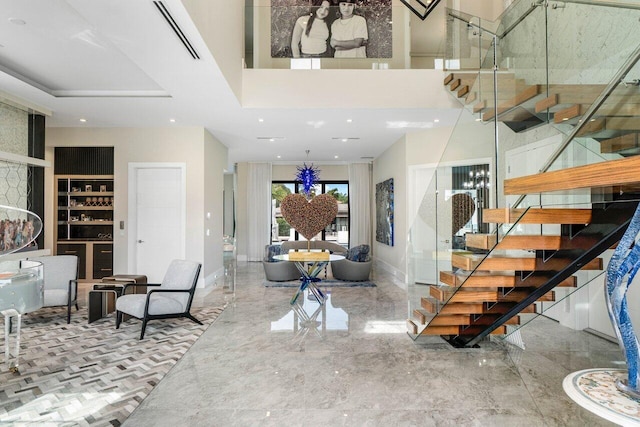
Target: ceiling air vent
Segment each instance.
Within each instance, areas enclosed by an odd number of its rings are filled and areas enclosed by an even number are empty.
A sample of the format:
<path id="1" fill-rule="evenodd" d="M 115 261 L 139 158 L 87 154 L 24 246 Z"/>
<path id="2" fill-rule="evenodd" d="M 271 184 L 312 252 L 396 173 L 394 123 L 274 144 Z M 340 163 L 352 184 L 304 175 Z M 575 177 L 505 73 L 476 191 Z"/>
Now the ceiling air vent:
<path id="1" fill-rule="evenodd" d="M 166 20 L 169 25 L 173 30 L 185 47 L 191 56 L 195 59 L 200 59 L 199 55 L 176 22 L 162 1 L 152 1 Z"/>

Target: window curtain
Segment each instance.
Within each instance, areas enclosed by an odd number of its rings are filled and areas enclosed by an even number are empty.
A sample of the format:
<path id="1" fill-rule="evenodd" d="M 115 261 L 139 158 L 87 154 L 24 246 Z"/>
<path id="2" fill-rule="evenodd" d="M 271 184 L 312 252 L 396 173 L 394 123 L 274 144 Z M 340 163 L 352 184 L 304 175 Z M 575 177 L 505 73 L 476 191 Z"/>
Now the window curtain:
<path id="1" fill-rule="evenodd" d="M 371 184 L 372 176 L 370 163 L 353 163 L 349 165 L 348 173 L 349 177 L 349 200 L 350 222 L 349 226 L 350 242 L 350 247 L 365 244 L 371 245 Z"/>
<path id="2" fill-rule="evenodd" d="M 248 163 L 248 204 L 249 208 L 248 217 L 248 234 L 247 261 L 261 261 L 263 257 L 264 247 L 270 243 L 271 223 L 271 201 L 272 167 L 271 163 Z"/>

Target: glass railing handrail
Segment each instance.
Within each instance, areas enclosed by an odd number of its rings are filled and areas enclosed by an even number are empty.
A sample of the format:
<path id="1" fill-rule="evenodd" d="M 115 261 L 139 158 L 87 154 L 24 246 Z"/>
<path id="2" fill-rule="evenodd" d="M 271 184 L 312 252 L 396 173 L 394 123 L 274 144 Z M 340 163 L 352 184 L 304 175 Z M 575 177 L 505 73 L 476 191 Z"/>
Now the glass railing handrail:
<path id="1" fill-rule="evenodd" d="M 523 21 L 545 0 L 538 0 L 533 2 L 532 2 L 529 8 L 525 10 L 519 18 L 507 27 L 507 28 L 496 36 L 501 39 L 505 37 Z"/>
<path id="2" fill-rule="evenodd" d="M 640 10 L 640 5 L 637 0 L 562 0 L 561 3 L 571 3 L 598 6 L 629 9 L 636 9 Z"/>
<path id="3" fill-rule="evenodd" d="M 487 29 L 469 20 L 455 14 L 455 12 L 449 11 L 448 14 L 450 17 L 461 21 L 468 25 L 469 26 L 477 29 L 484 33 L 487 33 L 494 37 L 498 37 L 497 36 L 494 32 Z"/>

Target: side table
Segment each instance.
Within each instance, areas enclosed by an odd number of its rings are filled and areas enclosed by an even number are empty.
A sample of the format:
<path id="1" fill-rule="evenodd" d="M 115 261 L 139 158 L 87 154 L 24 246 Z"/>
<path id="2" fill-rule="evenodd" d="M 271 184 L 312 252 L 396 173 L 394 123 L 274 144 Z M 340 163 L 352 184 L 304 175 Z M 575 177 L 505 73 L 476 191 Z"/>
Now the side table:
<path id="1" fill-rule="evenodd" d="M 115 310 L 115 300 L 122 295 L 125 285 L 130 283 L 143 284 L 147 283 L 147 276 L 141 275 L 115 275 L 102 278 L 102 283 L 94 285 L 92 290 L 88 292 L 88 323 L 91 323 L 106 316 Z M 146 293 L 146 286 L 135 286 L 128 288 L 132 291 L 126 293 Z"/>

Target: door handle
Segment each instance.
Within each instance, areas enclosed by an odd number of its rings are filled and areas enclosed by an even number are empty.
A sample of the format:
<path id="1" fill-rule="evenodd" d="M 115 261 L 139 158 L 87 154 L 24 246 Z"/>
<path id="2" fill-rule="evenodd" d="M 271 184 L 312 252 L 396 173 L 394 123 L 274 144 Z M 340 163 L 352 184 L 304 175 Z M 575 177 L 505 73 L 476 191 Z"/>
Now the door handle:
<path id="1" fill-rule="evenodd" d="M 139 243 L 143 243 L 145 241 L 141 240 L 136 241 Z"/>

